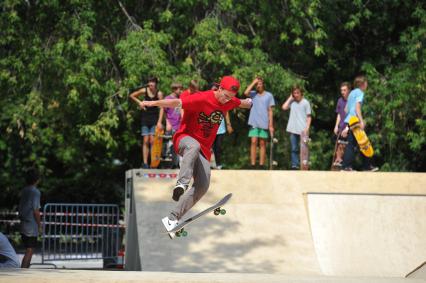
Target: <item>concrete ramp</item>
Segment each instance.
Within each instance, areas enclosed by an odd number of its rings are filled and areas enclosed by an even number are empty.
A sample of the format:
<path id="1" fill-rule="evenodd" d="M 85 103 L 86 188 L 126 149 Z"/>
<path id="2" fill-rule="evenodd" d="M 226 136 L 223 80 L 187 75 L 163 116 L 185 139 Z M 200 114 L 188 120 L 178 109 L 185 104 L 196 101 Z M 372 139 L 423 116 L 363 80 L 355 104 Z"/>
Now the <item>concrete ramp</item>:
<path id="1" fill-rule="evenodd" d="M 353 262 L 337 269 L 327 268 L 328 264 L 324 264 L 325 258 L 319 249 L 324 240 L 315 240 L 318 229 L 311 229 L 313 206 L 309 210 L 310 201 L 306 194 L 314 192 L 329 193 L 392 194 L 417 195 L 426 194 L 426 174 L 341 172 L 261 171 L 232 170 L 212 171 L 211 186 L 207 194 L 193 209 L 192 213 L 196 213 L 209 206 L 231 191 L 234 196 L 226 207 L 228 213 L 224 216 L 209 215 L 188 227 L 189 237 L 172 240 L 163 232 L 161 218 L 167 215 L 175 204 L 171 199 L 171 190 L 176 181 L 175 176 L 178 171 L 156 170 L 129 170 L 126 174 L 126 221 L 129 225 L 127 236 L 126 265 L 128 270 L 180 272 L 227 273 L 277 273 L 289 275 L 337 275 L 376 276 L 378 273 L 370 274 L 371 270 L 362 268 L 352 269 Z M 424 211 L 419 210 L 418 214 L 414 213 L 413 217 L 403 218 L 404 222 L 394 221 L 395 229 L 404 229 L 407 225 L 406 221 L 412 222 L 424 217 Z M 424 226 L 419 226 L 419 230 L 409 230 L 420 236 L 425 235 Z M 377 211 L 366 206 L 366 216 Z M 407 270 L 403 276 L 420 264 L 422 260 Z M 389 249 L 395 249 L 394 243 L 388 243 Z M 408 235 L 404 238 L 409 242 L 414 238 Z M 380 276 L 390 276 L 385 269 Z M 418 208 L 424 208 L 424 197 Z M 323 250 L 326 255 L 336 252 Z M 352 230 L 354 236 L 360 231 Z"/>
<path id="2" fill-rule="evenodd" d="M 308 207 L 312 233 L 317 256 L 322 272 L 327 275 L 356 276 L 360 274 L 382 277 L 403 277 L 426 259 L 426 196 L 403 195 L 329 194 L 308 194 Z"/>

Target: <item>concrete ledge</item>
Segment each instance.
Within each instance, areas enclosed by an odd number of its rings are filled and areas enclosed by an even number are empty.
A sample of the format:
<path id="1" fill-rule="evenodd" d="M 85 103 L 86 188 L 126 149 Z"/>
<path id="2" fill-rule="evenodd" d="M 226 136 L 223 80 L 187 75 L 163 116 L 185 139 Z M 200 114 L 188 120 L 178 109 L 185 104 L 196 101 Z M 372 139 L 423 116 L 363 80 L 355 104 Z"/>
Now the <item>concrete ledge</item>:
<path id="1" fill-rule="evenodd" d="M 178 282 L 193 283 L 197 282 L 204 283 L 252 283 L 257 282 L 280 283 L 312 283 L 316 282 L 333 283 L 347 282 L 360 283 L 368 282 L 371 283 L 388 282 L 395 283 L 412 282 L 425 283 L 426 280 L 418 279 L 386 278 L 358 277 L 336 277 L 314 276 L 289 276 L 277 274 L 261 274 L 221 273 L 180 273 L 158 272 L 140 272 L 118 271 L 97 271 L 75 270 L 49 270 L 45 269 L 41 270 L 31 269 L 27 270 L 19 269 L 0 270 L 0 283 L 40 283 L 91 282 L 114 283 L 134 282 L 155 283 L 180 283 Z"/>

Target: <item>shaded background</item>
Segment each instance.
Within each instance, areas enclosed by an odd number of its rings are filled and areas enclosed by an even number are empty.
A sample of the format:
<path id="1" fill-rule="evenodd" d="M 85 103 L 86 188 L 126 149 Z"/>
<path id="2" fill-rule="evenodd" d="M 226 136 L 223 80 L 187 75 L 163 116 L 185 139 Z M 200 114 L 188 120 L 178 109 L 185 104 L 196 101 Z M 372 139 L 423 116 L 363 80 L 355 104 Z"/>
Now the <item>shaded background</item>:
<path id="1" fill-rule="evenodd" d="M 334 144 L 333 133 L 336 102 L 339 96 L 339 86 L 342 81 L 352 81 L 356 74 L 364 73 L 369 77 L 369 85 L 363 110 L 369 135 L 376 153 L 375 161 L 383 171 L 425 171 L 426 64 L 425 60 L 426 26 L 426 5 L 420 1 L 351 1 L 347 0 L 255 1 L 208 0 L 156 1 L 34 1 L 7 0 L 0 3 L 0 106 L 0 187 L 2 191 L 0 207 L 13 209 L 17 205 L 23 181 L 23 169 L 33 166 L 38 167 L 44 176 L 40 185 L 43 202 L 121 203 L 123 199 L 124 170 L 140 166 L 139 108 L 128 100 L 128 90 L 146 82 L 148 76 L 160 77 L 159 89 L 168 94 L 173 80 L 187 85 L 190 79 L 198 79 L 204 87 L 224 75 L 234 74 L 242 81 L 241 93 L 256 75 L 264 76 L 267 90 L 273 93 L 278 107 L 274 109 L 276 134 L 279 141 L 277 148 L 278 169 L 288 169 L 290 165 L 290 145 L 285 129 L 289 113 L 280 110 L 293 84 L 300 83 L 306 90 L 306 96 L 313 108 L 311 160 L 313 170 L 329 170 Z M 235 110 L 230 114 L 235 133 L 225 138 L 224 161 L 226 168 L 243 168 L 249 164 L 248 110 Z"/>

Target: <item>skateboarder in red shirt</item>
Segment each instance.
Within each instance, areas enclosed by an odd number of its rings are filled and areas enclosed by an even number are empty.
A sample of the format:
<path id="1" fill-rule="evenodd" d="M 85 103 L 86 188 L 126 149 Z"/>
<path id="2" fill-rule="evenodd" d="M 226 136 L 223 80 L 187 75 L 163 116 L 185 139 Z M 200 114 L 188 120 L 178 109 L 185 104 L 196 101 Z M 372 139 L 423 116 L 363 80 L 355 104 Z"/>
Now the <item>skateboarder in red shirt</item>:
<path id="1" fill-rule="evenodd" d="M 176 206 L 171 212 L 169 216 L 163 218 L 162 221 L 167 231 L 171 230 L 178 225 L 178 221 L 195 205 L 207 191 L 210 183 L 210 164 L 211 148 L 216 136 L 221 121 L 228 111 L 237 107 L 244 108 L 251 108 L 251 99 L 240 100 L 235 97 L 240 87 L 239 81 L 235 78 L 231 76 L 224 76 L 221 81 L 219 89 L 215 91 L 211 90 L 196 93 L 192 95 L 178 99 L 173 99 L 153 101 L 143 101 L 141 106 L 177 107 L 181 106 L 185 113 L 179 129 L 175 134 L 173 138 L 174 147 L 176 152 L 183 157 L 178 177 L 177 183 L 173 191 L 172 199 L 178 202 Z M 191 178 L 194 178 L 193 186 L 188 189 Z M 174 238 L 175 233 L 169 233 L 170 238 Z"/>

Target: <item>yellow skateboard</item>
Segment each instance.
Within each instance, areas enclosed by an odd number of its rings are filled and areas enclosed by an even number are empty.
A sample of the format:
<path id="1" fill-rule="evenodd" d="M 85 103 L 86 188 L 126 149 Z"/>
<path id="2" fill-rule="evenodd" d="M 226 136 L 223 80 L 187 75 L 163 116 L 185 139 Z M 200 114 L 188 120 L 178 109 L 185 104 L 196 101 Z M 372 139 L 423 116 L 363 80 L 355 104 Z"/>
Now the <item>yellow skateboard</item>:
<path id="1" fill-rule="evenodd" d="M 163 129 L 159 130 L 161 129 L 156 128 L 154 138 L 153 144 L 151 150 L 151 160 L 150 167 L 153 168 L 157 168 L 159 165 L 161 160 L 162 152 L 163 139 L 164 131 Z"/>
<path id="2" fill-rule="evenodd" d="M 365 131 L 360 128 L 359 119 L 358 117 L 354 116 L 352 116 L 349 121 L 349 126 L 359 146 L 361 152 L 367 157 L 372 157 L 374 153 L 374 151 L 372 146 L 365 132 Z"/>

